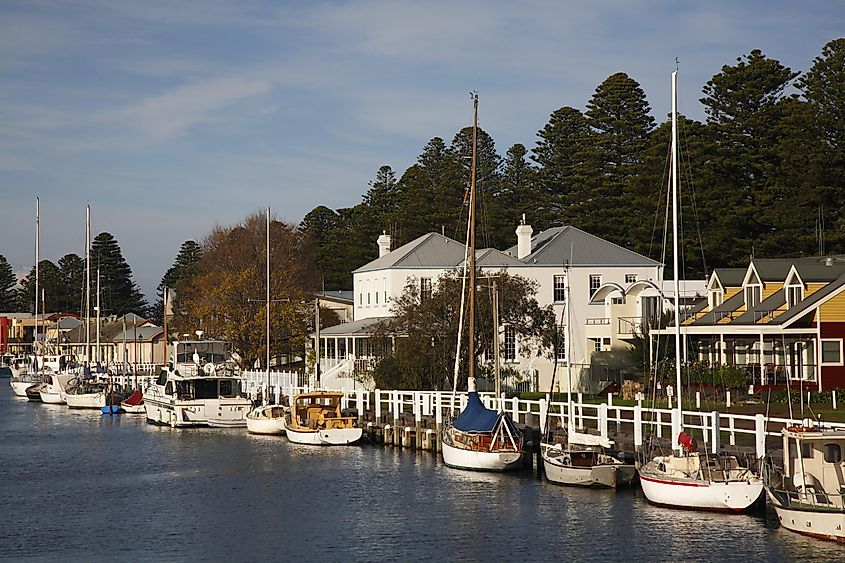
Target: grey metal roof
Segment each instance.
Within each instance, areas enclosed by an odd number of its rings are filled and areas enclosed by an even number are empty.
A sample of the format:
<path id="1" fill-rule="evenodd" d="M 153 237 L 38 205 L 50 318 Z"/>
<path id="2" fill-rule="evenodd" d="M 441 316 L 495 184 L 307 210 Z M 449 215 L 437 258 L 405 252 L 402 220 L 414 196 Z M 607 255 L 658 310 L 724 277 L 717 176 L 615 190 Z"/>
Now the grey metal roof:
<path id="1" fill-rule="evenodd" d="M 754 324 L 767 314 L 772 314 L 779 308 L 786 304 L 785 293 L 784 289 L 780 289 L 762 301 L 757 305 L 731 321 L 731 324 Z"/>
<path id="2" fill-rule="evenodd" d="M 845 263 L 836 263 L 831 266 L 815 263 L 811 264 L 807 263 L 795 263 L 796 269 L 801 279 L 804 283 L 823 282 L 828 283 L 837 279 L 845 270 Z"/>
<path id="3" fill-rule="evenodd" d="M 723 319 L 725 315 L 734 312 L 744 301 L 744 297 L 743 292 L 737 292 L 737 293 L 725 301 L 720 305 L 704 315 L 700 318 L 692 322 L 691 325 L 712 325 Z"/>
<path id="4" fill-rule="evenodd" d="M 792 259 L 761 259 L 755 258 L 751 260 L 762 282 L 777 281 L 781 282 L 785 280 L 794 262 Z"/>
<path id="5" fill-rule="evenodd" d="M 160 335 L 164 332 L 162 327 L 152 326 L 143 326 L 135 329 L 129 328 L 124 332 L 122 331 L 114 336 L 111 341 L 118 344 L 124 340 L 124 334 L 126 341 L 134 341 L 137 336 L 137 341 L 151 341 L 156 337 Z"/>
<path id="6" fill-rule="evenodd" d="M 437 233 L 432 232 L 421 236 L 414 240 L 384 255 L 353 271 L 353 274 L 390 268 L 422 268 L 453 267 L 461 262 L 464 257 L 464 244 Z"/>
<path id="7" fill-rule="evenodd" d="M 320 337 L 351 336 L 365 336 L 373 333 L 380 324 L 387 324 L 393 317 L 370 317 L 372 318 L 363 319 L 337 325 L 320 330 Z M 312 331 L 311 336 L 313 337 L 317 334 Z"/>
<path id="8" fill-rule="evenodd" d="M 845 283 L 845 273 L 842 273 L 837 279 L 829 283 L 780 315 L 774 320 L 779 324 L 783 324 L 805 314 L 821 301 L 841 288 Z"/>
<path id="9" fill-rule="evenodd" d="M 323 299 L 353 304 L 354 300 L 354 291 L 350 290 L 337 290 L 335 291 L 325 291 L 317 294 L 322 299 Z"/>
<path id="10" fill-rule="evenodd" d="M 522 261 L 518 260 L 517 258 L 506 253 L 493 248 L 487 248 L 476 250 L 476 265 L 487 267 L 504 267 L 516 265 L 524 265 Z M 457 266 L 462 267 L 465 260 L 461 260 Z"/>
<path id="11" fill-rule="evenodd" d="M 716 268 L 713 274 L 717 277 L 723 288 L 734 287 L 741 287 L 748 268 Z"/>
<path id="12" fill-rule="evenodd" d="M 651 259 L 572 226 L 549 228 L 532 237 L 532 252 L 521 261 L 527 264 L 553 265 L 559 266 L 567 262 L 574 266 L 584 265 L 635 266 L 657 266 L 661 263 Z M 517 257 L 517 246 L 512 246 L 506 253 Z"/>

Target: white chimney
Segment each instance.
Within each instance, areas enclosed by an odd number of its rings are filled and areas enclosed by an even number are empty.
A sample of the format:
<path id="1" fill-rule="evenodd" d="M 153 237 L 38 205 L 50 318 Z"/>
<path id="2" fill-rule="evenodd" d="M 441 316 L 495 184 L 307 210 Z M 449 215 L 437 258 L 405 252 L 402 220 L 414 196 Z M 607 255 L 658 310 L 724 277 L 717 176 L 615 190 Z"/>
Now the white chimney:
<path id="1" fill-rule="evenodd" d="M 517 258 L 522 259 L 532 253 L 532 238 L 533 230 L 530 225 L 525 224 L 525 216 L 523 213 L 521 222 L 515 231 L 517 236 Z"/>
<path id="2" fill-rule="evenodd" d="M 379 257 L 383 256 L 391 251 L 391 236 L 386 234 L 386 231 L 383 231 L 382 235 L 378 236 L 377 243 L 379 247 Z"/>

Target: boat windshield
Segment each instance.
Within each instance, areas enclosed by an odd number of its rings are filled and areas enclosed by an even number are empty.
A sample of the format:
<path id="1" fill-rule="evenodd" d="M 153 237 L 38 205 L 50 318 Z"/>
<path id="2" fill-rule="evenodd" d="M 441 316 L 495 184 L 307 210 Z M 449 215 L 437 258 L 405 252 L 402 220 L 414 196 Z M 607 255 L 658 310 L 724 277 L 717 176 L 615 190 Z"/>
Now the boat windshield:
<path id="1" fill-rule="evenodd" d="M 194 359 L 194 353 L 196 352 L 200 360 L 200 364 L 212 363 L 216 364 L 224 362 L 228 357 L 228 344 L 224 342 L 214 341 L 197 341 L 193 342 L 181 342 L 177 344 L 176 363 L 193 363 Z"/>

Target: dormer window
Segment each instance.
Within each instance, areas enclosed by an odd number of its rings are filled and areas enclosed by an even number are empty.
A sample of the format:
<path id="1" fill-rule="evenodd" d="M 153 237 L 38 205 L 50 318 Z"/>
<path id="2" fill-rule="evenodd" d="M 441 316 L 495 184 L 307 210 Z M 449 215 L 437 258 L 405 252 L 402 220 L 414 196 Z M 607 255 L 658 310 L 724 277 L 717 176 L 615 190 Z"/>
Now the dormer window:
<path id="1" fill-rule="evenodd" d="M 746 311 L 751 309 L 759 305 L 762 299 L 762 287 L 759 285 L 749 285 L 744 288 L 745 297 L 745 301 Z"/>
<path id="2" fill-rule="evenodd" d="M 798 285 L 792 285 L 788 286 L 786 290 L 787 296 L 787 308 L 791 308 L 798 304 L 803 298 L 803 288 L 800 284 Z"/>
<path id="3" fill-rule="evenodd" d="M 719 289 L 709 290 L 708 297 L 708 303 L 711 310 L 719 306 L 723 303 L 724 296 L 723 291 Z"/>

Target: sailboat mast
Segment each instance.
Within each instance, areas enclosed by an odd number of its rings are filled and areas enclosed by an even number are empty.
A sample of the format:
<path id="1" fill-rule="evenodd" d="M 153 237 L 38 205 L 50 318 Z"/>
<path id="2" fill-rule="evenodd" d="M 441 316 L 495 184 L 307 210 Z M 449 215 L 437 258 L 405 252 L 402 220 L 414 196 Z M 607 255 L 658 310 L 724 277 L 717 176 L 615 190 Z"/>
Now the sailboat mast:
<path id="1" fill-rule="evenodd" d="M 681 399 L 681 340 L 679 295 L 680 291 L 680 282 L 678 228 L 678 177 L 677 116 L 677 69 L 672 74 L 672 121 L 671 130 L 672 134 L 671 145 L 671 162 L 673 242 L 674 299 L 675 347 L 676 388 L 679 429 L 683 428 L 683 421 Z"/>
<path id="2" fill-rule="evenodd" d="M 85 355 L 85 359 L 90 365 L 90 286 L 91 282 L 90 277 L 90 205 L 86 205 L 86 226 L 85 249 L 85 265 L 86 271 L 85 300 L 85 336 L 86 340 Z"/>
<path id="3" fill-rule="evenodd" d="M 38 316 L 39 308 L 40 290 L 39 292 L 40 280 L 39 264 L 40 260 L 40 198 L 36 196 L 36 220 L 35 255 L 35 320 L 35 332 L 33 348 L 33 352 L 35 352 L 38 340 L 39 332 L 39 320 Z"/>
<path id="4" fill-rule="evenodd" d="M 267 394 L 269 403 L 270 375 L 270 217 L 271 213 L 270 206 L 267 207 L 266 228 L 266 316 L 265 336 L 266 338 L 266 356 Z"/>
<path id="5" fill-rule="evenodd" d="M 478 96 L 475 92 L 473 98 L 474 113 L 473 120 L 473 132 L 470 193 L 469 201 L 470 209 L 470 242 L 469 255 L 470 261 L 469 286 L 468 353 L 468 386 L 471 386 L 470 391 L 474 390 L 475 355 L 474 338 L 475 272 L 475 224 L 476 220 L 475 203 L 476 163 Z"/>
<path id="6" fill-rule="evenodd" d="M 96 314 L 96 361 L 99 362 L 101 358 L 100 355 L 100 315 L 101 317 L 100 308 L 100 270 L 98 266 L 97 270 L 96 293 L 96 308 L 95 306 Z"/>
<path id="7" fill-rule="evenodd" d="M 500 404 L 501 394 L 501 373 L 500 366 L 499 333 L 499 297 L 497 283 L 494 278 L 492 283 L 493 297 L 492 307 L 493 309 L 493 341 L 494 355 L 495 389 L 497 406 Z"/>

